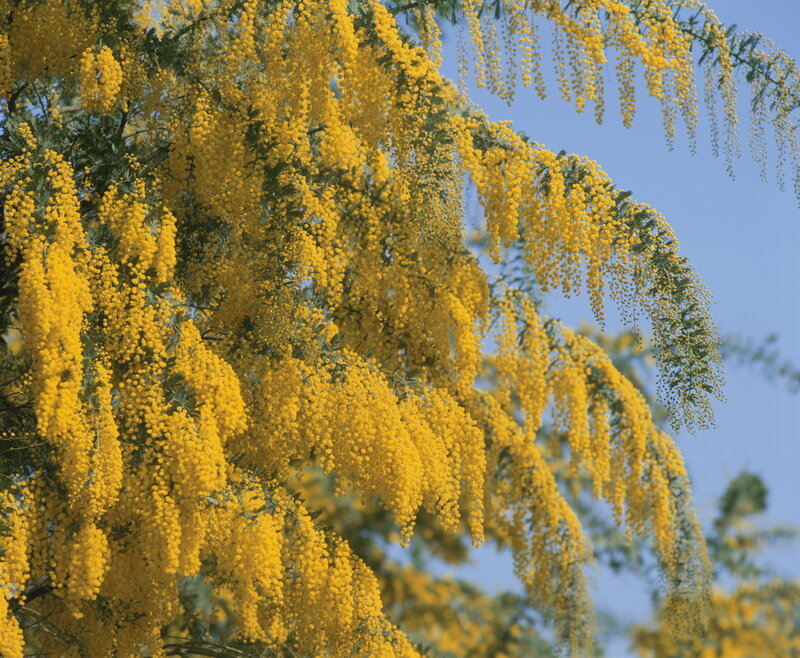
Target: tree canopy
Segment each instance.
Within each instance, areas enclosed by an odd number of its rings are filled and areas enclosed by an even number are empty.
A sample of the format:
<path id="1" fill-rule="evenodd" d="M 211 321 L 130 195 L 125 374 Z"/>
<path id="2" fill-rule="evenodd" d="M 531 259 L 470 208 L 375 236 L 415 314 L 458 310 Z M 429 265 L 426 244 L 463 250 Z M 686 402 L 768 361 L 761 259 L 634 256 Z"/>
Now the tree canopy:
<path id="1" fill-rule="evenodd" d="M 460 31 L 461 72 L 506 100 L 528 87 L 544 95 L 540 31 L 548 29 L 563 99 L 604 119 L 605 66 L 614 59 L 622 122 L 633 120 L 637 68 L 650 95 L 661 102 L 668 142 L 680 119 L 693 140 L 697 125 L 696 71 L 702 72 L 714 143 L 729 167 L 738 151 L 737 72 L 751 91 L 751 147 L 762 165 L 770 135 L 799 192 L 796 130 L 798 68 L 765 38 L 723 27 L 710 9 L 697 0 L 433 0 L 399 4 L 377 0 L 101 0 L 0 0 L 0 181 L 4 350 L 0 356 L 0 654 L 12 658 L 28 653 L 83 656 L 234 655 L 418 655 L 421 651 L 494 656 L 546 645 L 527 625 L 527 608 L 434 578 L 419 559 L 404 565 L 385 559 L 386 543 L 453 558 L 487 539 L 509 548 L 533 610 L 556 623 L 558 645 L 577 655 L 592 651 L 594 622 L 585 579 L 593 557 L 580 491 L 606 504 L 627 536 L 650 538 L 666 589 L 663 616 L 688 630 L 719 603 L 709 593 L 710 565 L 682 457 L 637 384 L 597 341 L 540 312 L 543 295 L 586 291 L 598 322 L 609 300 L 651 333 L 661 399 L 673 428 L 701 429 L 713 423 L 711 402 L 721 395 L 720 339 L 709 311 L 710 297 L 660 213 L 617 187 L 594 161 L 549 149 L 475 108 L 462 88 L 439 74 L 441 25 Z M 476 626 L 430 627 L 446 607 L 468 610 Z M 476 190 L 482 215 L 476 226 L 465 220 L 465 189 Z"/>

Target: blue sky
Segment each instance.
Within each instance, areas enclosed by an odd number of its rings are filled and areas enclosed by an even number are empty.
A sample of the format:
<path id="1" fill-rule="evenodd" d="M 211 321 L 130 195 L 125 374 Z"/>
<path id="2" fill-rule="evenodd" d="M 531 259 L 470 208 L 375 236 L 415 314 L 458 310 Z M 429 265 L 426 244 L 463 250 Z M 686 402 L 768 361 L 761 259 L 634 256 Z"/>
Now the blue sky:
<path id="1" fill-rule="evenodd" d="M 471 96 L 494 120 L 510 120 L 534 140 L 556 151 L 563 149 L 595 159 L 621 188 L 632 190 L 634 197 L 660 210 L 675 229 L 683 253 L 692 262 L 716 299 L 711 311 L 722 333 L 757 339 L 777 333 L 783 357 L 800 365 L 800 329 L 798 249 L 800 245 L 800 212 L 793 192 L 779 190 L 772 168 L 768 182 L 762 182 L 747 149 L 747 101 L 741 103 L 743 157 L 735 163 L 735 180 L 726 175 L 724 162 L 712 156 L 707 123 L 702 106 L 697 153 L 693 156 L 680 134 L 674 151 L 668 151 L 662 132 L 659 106 L 640 92 L 634 127 L 625 130 L 610 97 L 604 125 L 596 126 L 590 112 L 580 115 L 560 100 L 551 75 L 548 100 L 540 101 L 533 91 L 520 89 L 511 108 L 487 93 L 472 89 Z M 694 436 L 679 434 L 677 439 L 693 478 L 696 504 L 702 521 L 708 521 L 729 478 L 746 468 L 762 476 L 770 488 L 769 511 L 763 523 L 786 523 L 800 526 L 800 477 L 800 395 L 793 395 L 780 383 L 767 381 L 752 368 L 727 367 L 726 402 L 716 405 L 717 427 Z M 709 3 L 725 23 L 766 34 L 796 60 L 800 59 L 797 27 L 800 23 L 800 4 L 795 0 L 750 1 L 738 0 L 713 1 Z M 597 599 L 627 619 L 645 620 L 649 611 L 648 600 L 635 580 L 599 573 Z M 490 588 L 516 586 L 509 558 L 486 547 L 477 552 L 475 566 L 458 573 Z M 570 324 L 592 319 L 587 299 L 563 300 L 551 295 L 547 310 Z M 773 551 L 766 557 L 780 571 L 800 578 L 797 546 Z M 455 80 L 455 44 L 453 38 L 446 43 L 443 74 Z M 610 656 L 626 656 L 625 643 L 618 643 L 609 649 Z M 620 328 L 611 320 L 607 329 Z"/>

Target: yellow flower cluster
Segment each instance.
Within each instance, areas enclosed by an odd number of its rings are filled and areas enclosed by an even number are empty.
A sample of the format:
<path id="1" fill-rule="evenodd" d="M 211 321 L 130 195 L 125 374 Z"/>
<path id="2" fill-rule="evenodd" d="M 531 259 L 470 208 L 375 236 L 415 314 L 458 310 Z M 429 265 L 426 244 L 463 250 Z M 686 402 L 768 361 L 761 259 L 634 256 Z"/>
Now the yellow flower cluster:
<path id="1" fill-rule="evenodd" d="M 80 59 L 78 75 L 83 105 L 89 112 L 95 111 L 105 113 L 110 113 L 116 108 L 123 81 L 123 72 L 111 49 L 107 46 L 103 46 L 96 52 L 90 48 L 84 51 Z"/>
<path id="2" fill-rule="evenodd" d="M 304 655 L 418 656 L 406 639 L 383 618 L 377 580 L 341 539 L 328 537 L 317 529 L 305 508 L 286 496 L 266 497 L 262 489 L 246 481 L 246 475 L 239 473 L 233 479 L 245 478 L 237 495 L 216 503 L 211 511 L 212 525 L 210 548 L 218 558 L 216 576 L 226 588 L 245 637 L 272 645 L 285 642 L 290 633 L 297 633 L 299 640 L 296 650 Z M 354 638 L 361 639 L 354 654 Z"/>
<path id="3" fill-rule="evenodd" d="M 635 249 L 621 220 L 614 211 L 615 204 L 609 179 L 592 161 L 580 160 L 585 175 L 580 184 L 567 185 L 562 169 L 566 163 L 554 153 L 525 141 L 506 124 L 487 124 L 481 115 L 453 118 L 453 127 L 458 139 L 459 154 L 464 167 L 475 183 L 484 212 L 491 241 L 490 253 L 496 261 L 500 261 L 500 248 L 522 239 L 527 246 L 524 256 L 535 273 L 537 282 L 543 289 L 560 288 L 566 296 L 580 291 L 584 277 L 595 315 L 602 320 L 604 280 L 627 279 L 635 264 L 643 262 L 647 254 Z M 502 145 L 483 150 L 475 144 L 474 134 L 487 129 Z"/>
<path id="4" fill-rule="evenodd" d="M 509 294 L 501 300 L 499 311 L 502 324 L 499 330 L 497 356 L 493 363 L 498 386 L 479 400 L 478 409 L 490 440 L 489 461 L 501 476 L 493 488 L 488 514 L 489 524 L 497 523 L 502 537 L 512 548 L 517 573 L 530 594 L 549 602 L 559 615 L 585 620 L 588 603 L 588 593 L 581 570 L 589 558 L 588 544 L 579 521 L 559 490 L 551 469 L 535 440 L 552 387 L 545 377 L 551 362 L 551 349 L 548 337 L 531 303 L 524 299 L 516 300 Z M 521 341 L 515 301 L 521 304 L 523 331 Z M 577 632 L 566 638 L 573 647 L 580 646 L 582 641 Z"/>
<path id="5" fill-rule="evenodd" d="M 0 509 L 3 515 L 4 528 L 0 535 L 0 591 L 4 592 L 0 598 L 0 655 L 9 658 L 22 658 L 24 642 L 23 633 L 17 619 L 9 613 L 9 599 L 13 596 L 20 596 L 23 583 L 26 583 L 30 574 L 28 554 L 30 538 L 30 529 L 23 503 L 5 491 L 0 497 Z"/>
<path id="6" fill-rule="evenodd" d="M 309 364 L 287 357 L 263 372 L 254 410 L 260 424 L 252 430 L 255 437 L 242 442 L 241 448 L 255 462 L 280 478 L 286 478 L 291 463 L 305 461 L 313 453 L 325 469 L 354 484 L 367 496 L 376 495 L 394 515 L 407 541 L 418 509 L 422 504 L 440 516 L 445 527 L 456 529 L 460 516 L 459 500 L 469 500 L 469 523 L 476 541 L 483 538 L 482 507 L 485 464 L 482 434 L 460 406 L 444 391 L 434 389 L 422 392 L 407 391 L 401 400 L 374 364 L 344 353 L 330 373 L 323 363 Z"/>
<path id="7" fill-rule="evenodd" d="M 209 206 L 212 213 L 235 224 L 257 219 L 260 215 L 256 201 L 259 197 L 260 177 L 248 165 L 249 158 L 241 130 L 236 123 L 236 119 L 214 110 L 207 95 L 201 93 L 196 100 L 191 123 L 188 130 L 186 149 L 192 163 L 193 187 L 201 201 Z M 173 151 L 176 156 L 182 152 L 177 143 Z"/>
<path id="8" fill-rule="evenodd" d="M 592 478 L 595 494 L 603 497 L 611 503 L 618 521 L 624 516 L 632 531 L 642 534 L 651 524 L 659 554 L 670 570 L 681 558 L 675 551 L 679 519 L 671 486 L 688 486 L 688 477 L 681 456 L 671 439 L 655 427 L 646 401 L 636 387 L 615 368 L 607 354 L 590 340 L 560 327 L 564 342 L 557 356 L 558 365 L 551 376 L 554 395 L 554 431 L 566 433 L 574 468 L 583 463 Z M 590 390 L 592 380 L 601 382 Z M 611 430 L 612 416 L 614 424 L 613 434 Z"/>
<path id="9" fill-rule="evenodd" d="M 0 33 L 0 97 L 7 98 L 11 90 L 13 79 L 13 63 L 10 48 L 10 43 L 8 37 L 5 33 Z"/>
<path id="10" fill-rule="evenodd" d="M 487 513 L 488 522 L 513 552 L 515 571 L 529 594 L 549 605 L 563 623 L 561 632 L 566 643 L 576 652 L 585 648 L 586 621 L 589 616 L 589 597 L 583 569 L 590 559 L 589 545 L 576 515 L 560 492 L 552 471 L 542 451 L 527 431 L 519 426 L 513 415 L 504 409 L 494 396 L 487 396 L 482 402 L 484 423 L 493 440 L 489 461 L 497 470 L 499 477 L 493 488 Z"/>
<path id="11" fill-rule="evenodd" d="M 85 261 L 85 245 L 77 195 L 68 163 L 53 151 L 32 152 L 36 145 L 28 126 L 23 126 L 29 146 L 19 157 L 3 163 L 0 178 L 4 185 L 13 186 L 5 207 L 6 224 L 12 249 L 20 251 L 22 257 L 19 306 L 20 323 L 32 356 L 32 386 L 38 429 L 45 441 L 58 450 L 61 457 L 61 476 L 71 501 L 79 500 L 87 483 L 92 439 L 88 423 L 88 409 L 81 398 L 84 370 L 81 336 L 86 314 L 92 307 Z M 35 192 L 31 187 L 32 176 L 38 166 L 47 170 L 48 200 L 43 212 L 37 212 Z M 49 232 L 54 236 L 50 241 L 45 237 Z"/>
<path id="12" fill-rule="evenodd" d="M 216 26 L 230 43 L 225 65 L 246 81 L 247 94 L 227 83 L 234 75 L 220 76 L 221 102 L 204 93 L 195 97 L 190 130 L 179 129 L 185 107 L 165 104 L 164 114 L 174 113 L 176 132 L 168 157 L 171 180 L 164 181 L 165 196 L 180 207 L 180 197 L 173 194 L 185 181 L 210 212 L 233 226 L 235 249 L 203 254 L 203 261 L 212 263 L 197 278 L 198 286 L 212 279 L 223 294 L 216 320 L 227 325 L 248 316 L 274 323 L 279 292 L 272 286 L 280 263 L 252 258 L 253 244 L 268 245 L 298 265 L 298 275 L 323 296 L 348 347 L 362 353 L 370 351 L 392 370 L 407 364 L 431 377 L 441 363 L 453 364 L 459 382 L 449 376 L 436 383 L 469 391 L 479 367 L 480 351 L 474 328 L 486 310 L 486 285 L 479 268 L 459 249 L 460 183 L 441 177 L 442 166 L 454 167 L 452 144 L 432 142 L 426 121 L 437 100 L 430 97 L 442 84 L 422 53 L 401 42 L 394 20 L 379 3 L 371 8 L 380 42 L 365 47 L 342 3 L 309 3 L 298 10 L 295 23 L 289 17 L 290 3 L 281 3 L 261 25 L 265 38 L 252 42 L 250 18 L 232 30 Z M 240 127 L 250 97 L 259 122 L 258 141 L 265 157 L 256 162 L 251 145 Z M 290 194 L 270 203 L 270 222 L 265 224 L 259 190 L 277 183 Z M 253 47 L 274 73 L 254 79 L 249 57 Z M 434 285 L 448 301 L 443 305 L 422 292 Z M 442 263 L 439 240 L 447 239 L 450 263 Z M 285 228 L 280 244 L 275 244 L 277 225 Z M 280 165 L 281 170 L 274 182 L 268 169 Z M 413 218 L 401 224 L 388 219 L 401 216 Z M 299 207 L 304 214 L 301 222 L 293 219 Z M 451 350 L 451 336 L 458 343 L 455 355 Z"/>
<path id="13" fill-rule="evenodd" d="M 284 513 L 278 508 L 271 514 L 265 514 L 266 504 L 263 492 L 251 486 L 242 490 L 236 499 L 219 503 L 212 510 L 209 547 L 218 558 L 216 572 L 221 583 L 229 588 L 243 634 L 252 640 L 283 641 L 288 633 L 283 615 L 284 609 Z"/>
<path id="14" fill-rule="evenodd" d="M 47 481 L 34 475 L 31 498 L 17 508 L 14 541 L 3 553 L 3 582 L 12 596 L 28 578 L 27 554 L 38 574 L 44 572 L 70 609 L 59 614 L 59 624 L 93 655 L 129 654 L 143 641 L 158 649 L 160 627 L 177 603 L 176 578 L 197 573 L 204 558 L 215 556 L 213 581 L 235 593 L 240 632 L 244 638 L 277 643 L 296 631 L 309 650 L 341 653 L 363 637 L 364 655 L 415 655 L 411 647 L 382 617 L 376 580 L 339 539 L 330 546 L 303 509 L 283 500 L 297 521 L 296 544 L 283 549 L 284 536 L 293 536 L 282 514 L 266 515 L 264 491 L 242 488 L 227 458 L 226 443 L 246 430 L 247 420 L 238 374 L 206 345 L 174 286 L 176 218 L 156 202 L 159 187 L 138 179 L 126 186 L 110 185 L 87 228 L 112 235 L 111 250 L 87 244 L 71 167 L 56 153 L 41 149 L 28 126 L 21 131 L 28 147 L 21 156 L 6 162 L 0 175 L 7 188 L 6 219 L 11 248 L 22 254 L 20 325 L 34 359 L 31 380 L 39 431 L 55 449 L 67 499 L 47 498 Z M 333 467 L 384 497 L 402 525 L 409 525 L 423 498 L 422 468 L 385 443 L 408 414 L 422 424 L 410 405 L 406 408 L 379 375 L 331 380 L 332 399 L 314 395 L 305 436 Z M 450 473 L 446 492 L 424 490 L 431 505 L 452 508 L 459 498 L 462 476 L 473 494 L 482 492 L 482 436 L 444 391 L 417 405 L 430 408 L 430 422 L 450 428 L 442 439 Z M 2 610 L 11 656 L 21 651 L 22 638 L 15 621 Z M 29 183 L 39 170 L 46 171 L 49 192 L 43 209 Z M 323 625 L 318 612 L 302 606 L 317 600 L 335 614 Z M 108 612 L 120 616 L 115 628 L 98 632 Z M 363 405 L 375 394 L 386 402 L 374 410 Z M 478 534 L 482 523 L 479 503 L 471 518 Z M 100 343 L 86 344 L 87 331 L 100 332 Z M 43 639 L 43 648 L 57 650 L 59 638 Z M 354 408 L 347 422 L 339 425 L 341 408 Z M 105 613 L 90 604 L 100 594 L 104 599 Z M 370 411 L 389 414 L 375 427 Z M 329 432 L 316 434 L 314 423 L 328 422 Z M 86 372 L 84 362 L 89 349 L 93 351 L 91 371 Z M 405 449 L 418 451 L 406 430 Z M 350 431 L 358 433 L 363 443 L 353 443 Z M 360 420 L 354 406 L 362 405 L 365 416 Z M 408 465 L 396 480 L 396 466 Z M 134 586 L 129 574 L 140 574 Z M 423 480 L 428 488 L 439 482 Z M 35 532 L 22 532 L 31 523 Z"/>
<path id="15" fill-rule="evenodd" d="M 4 39 L 7 43 L 7 63 L 3 64 L 10 69 L 9 79 L 3 78 L 4 84 L 18 80 L 34 80 L 46 72 L 51 75 L 60 75 L 72 71 L 76 60 L 90 43 L 94 42 L 98 33 L 97 16 L 85 10 L 84 5 L 77 0 L 57 0 L 50 2 L 17 3 L 10 0 L 4 0 L 0 5 L 0 14 L 6 17 L 2 30 Z M 3 87 L 7 92 L 10 87 Z"/>
<path id="16" fill-rule="evenodd" d="M 298 652 L 305 655 L 316 655 L 325 650 L 333 655 L 388 656 L 410 657 L 419 655 L 413 648 L 409 641 L 382 617 L 380 595 L 377 581 L 371 571 L 353 555 L 346 543 L 335 539 L 330 547 L 324 536 L 314 526 L 309 516 L 301 511 L 296 517 L 293 532 L 295 538 L 291 548 L 296 579 L 289 589 L 288 596 L 294 610 L 298 611 L 297 626 L 301 639 Z M 353 645 L 353 638 L 363 636 L 363 643 Z"/>

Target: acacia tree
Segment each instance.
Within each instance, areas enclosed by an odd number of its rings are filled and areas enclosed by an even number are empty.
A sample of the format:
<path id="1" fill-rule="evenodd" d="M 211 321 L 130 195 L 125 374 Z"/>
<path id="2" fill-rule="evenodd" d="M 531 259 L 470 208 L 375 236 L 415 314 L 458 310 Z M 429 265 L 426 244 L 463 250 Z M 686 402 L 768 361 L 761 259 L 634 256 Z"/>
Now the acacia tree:
<path id="1" fill-rule="evenodd" d="M 598 320 L 607 297 L 650 321 L 663 398 L 675 427 L 704 428 L 711 420 L 710 400 L 719 393 L 719 339 L 708 312 L 708 296 L 660 214 L 621 190 L 591 160 L 548 150 L 487 117 L 438 72 L 439 20 L 464 25 L 472 48 L 462 50 L 462 70 L 505 99 L 518 81 L 543 93 L 537 30 L 551 28 L 561 95 L 602 119 L 605 60 L 615 56 L 623 123 L 634 116 L 634 70 L 641 65 L 649 94 L 662 102 L 668 140 L 679 114 L 693 137 L 696 123 L 695 59 L 705 68 L 707 104 L 721 97 L 724 150 L 729 161 L 737 153 L 735 72 L 742 69 L 752 89 L 754 153 L 763 162 L 763 130 L 771 124 L 783 161 L 797 162 L 793 118 L 796 66 L 763 39 L 723 29 L 712 12 L 696 0 L 630 0 L 383 3 L 377 0 L 187 0 L 143 4 L 122 0 L 4 0 L 0 38 L 2 245 L 2 319 L 8 340 L 2 361 L 0 653 L 13 658 L 27 651 L 63 655 L 418 654 L 405 629 L 426 625 L 417 569 L 388 564 L 363 535 L 371 533 L 407 545 L 416 534 L 435 551 L 456 551 L 489 538 L 511 548 L 517 572 L 536 608 L 556 619 L 558 641 L 577 654 L 591 649 L 591 609 L 584 578 L 592 553 L 575 508 L 558 484 L 587 487 L 631 534 L 651 537 L 668 589 L 665 611 L 676 622 L 701 619 L 710 572 L 680 453 L 653 419 L 646 399 L 597 344 L 537 311 L 541 293 L 587 291 Z M 483 217 L 475 244 L 464 243 L 463 196 L 468 181 L 477 190 Z M 358 526 L 321 522 L 320 514 L 346 500 L 361 511 Z M 428 629 L 427 643 L 460 652 L 458 634 L 443 640 Z M 455 593 L 435 582 L 427 589 L 440 607 Z M 498 654 L 505 637 L 499 632 L 475 651 Z M 483 619 L 497 618 L 495 601 Z"/>

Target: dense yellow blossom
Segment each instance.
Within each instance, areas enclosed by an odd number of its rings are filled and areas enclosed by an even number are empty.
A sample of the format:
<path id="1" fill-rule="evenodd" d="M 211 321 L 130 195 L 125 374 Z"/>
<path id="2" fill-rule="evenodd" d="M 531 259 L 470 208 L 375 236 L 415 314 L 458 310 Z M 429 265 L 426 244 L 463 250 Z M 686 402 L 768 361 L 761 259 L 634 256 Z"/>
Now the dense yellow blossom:
<path id="1" fill-rule="evenodd" d="M 191 612 L 181 588 L 199 582 L 233 619 L 233 640 L 310 655 L 414 656 L 418 651 L 381 609 L 388 579 L 341 536 L 315 522 L 318 505 L 301 483 L 310 469 L 319 469 L 363 509 L 380 509 L 400 544 L 410 543 L 417 523 L 446 537 L 463 533 L 476 545 L 489 536 L 512 548 L 517 572 L 531 595 L 557 611 L 563 638 L 576 652 L 585 649 L 590 607 L 584 578 L 592 548 L 558 483 L 582 473 L 631 533 L 652 535 L 666 577 L 682 600 L 691 600 L 706 585 L 707 569 L 682 461 L 671 439 L 655 426 L 644 398 L 594 343 L 543 317 L 526 290 L 505 290 L 488 259 L 502 266 L 515 248 L 539 289 L 571 295 L 585 288 L 599 320 L 607 298 L 649 316 L 678 418 L 703 426 L 718 388 L 716 337 L 704 291 L 661 215 L 617 190 L 595 162 L 554 153 L 481 115 L 439 72 L 439 30 L 432 7 L 416 11 L 422 47 L 408 37 L 393 9 L 378 1 L 311 0 L 123 3 L 0 2 L 0 85 L 9 155 L 0 162 L 6 264 L 18 290 L 11 305 L 21 345 L 8 357 L 21 374 L 13 392 L 29 422 L 8 435 L 29 462 L 12 473 L 0 496 L 0 653 L 21 657 L 25 642 L 16 614 L 46 615 L 59 633 L 28 631 L 27 641 L 44 655 L 163 655 L 168 642 L 188 640 Z M 693 132 L 696 120 L 690 41 L 661 0 L 641 4 L 609 0 L 573 3 L 509 1 L 505 21 L 492 21 L 480 1 L 461 2 L 481 84 L 510 100 L 519 62 L 523 83 L 544 94 L 539 58 L 542 21 L 553 26 L 561 94 L 602 115 L 602 73 L 609 47 L 618 50 L 623 123 L 633 120 L 633 64 L 643 66 L 648 92 L 664 104 L 668 134 L 677 111 Z M 485 223 L 485 251 L 475 254 L 464 245 L 465 188 L 474 183 Z M 727 133 L 734 131 L 731 60 L 720 57 Z M 486 645 L 454 624 L 440 646 Z M 724 51 L 724 33 L 705 8 L 707 39 Z"/>
<path id="2" fill-rule="evenodd" d="M 106 113 L 111 112 L 115 107 L 122 84 L 123 70 L 108 46 L 104 46 L 96 53 L 89 48 L 81 56 L 78 75 L 82 98 L 87 110 L 95 110 Z"/>
<path id="3" fill-rule="evenodd" d="M 9 494 L 4 494 L 0 500 L 6 530 L 0 538 L 0 587 L 7 594 L 0 598 L 0 655 L 12 658 L 22 658 L 24 642 L 22 630 L 17 619 L 9 614 L 8 594 L 18 595 L 22 583 L 26 582 L 29 575 L 28 545 L 30 540 L 30 528 L 21 503 Z"/>
<path id="4" fill-rule="evenodd" d="M 93 12 L 86 12 L 83 5 L 76 0 L 64 0 L 43 3 L 35 2 L 17 3 L 7 0 L 2 3 L 2 14 L 7 17 L 3 38 L 7 41 L 11 73 L 9 82 L 23 80 L 33 81 L 46 73 L 56 76 L 74 71 L 75 62 L 88 45 L 96 41 L 98 18 Z"/>

